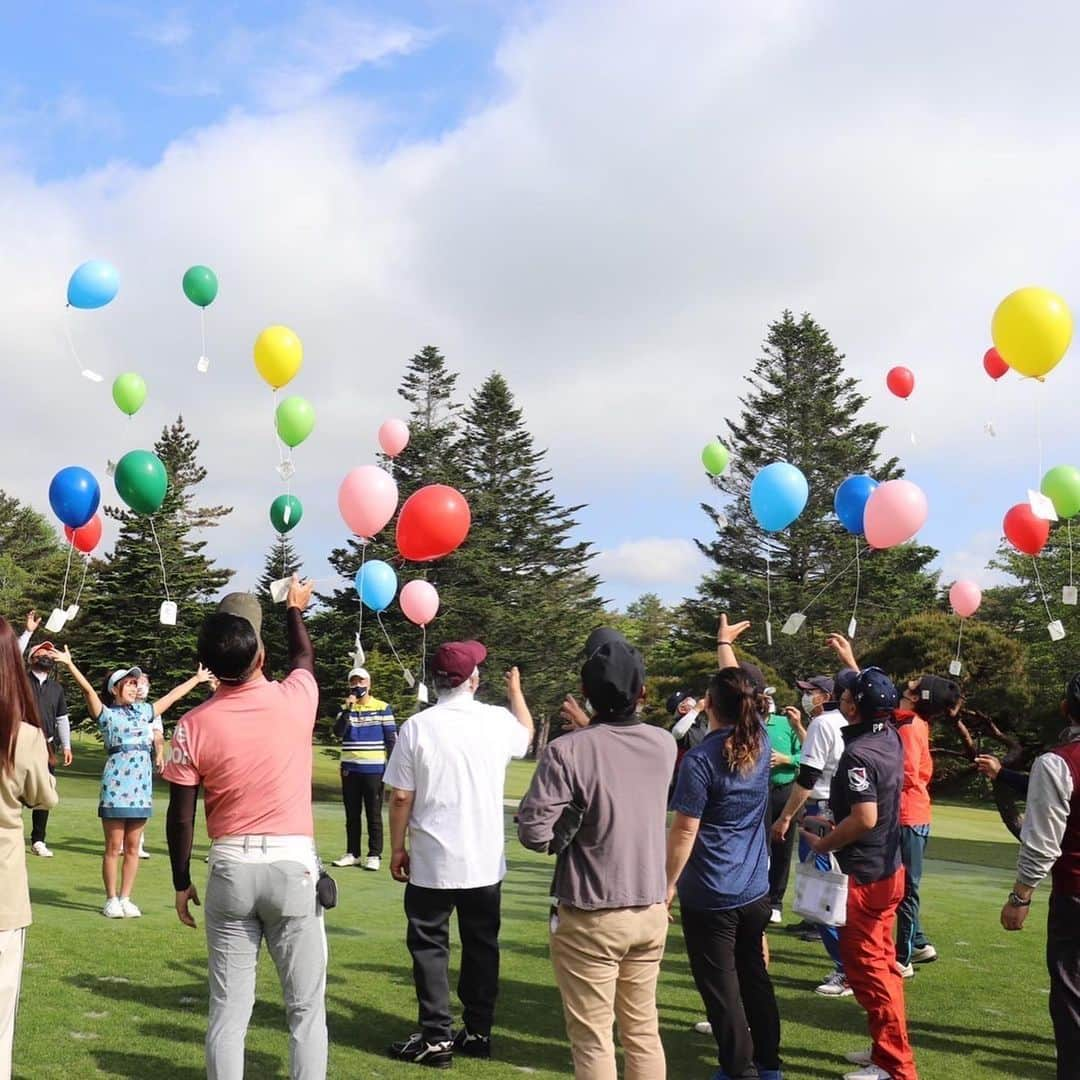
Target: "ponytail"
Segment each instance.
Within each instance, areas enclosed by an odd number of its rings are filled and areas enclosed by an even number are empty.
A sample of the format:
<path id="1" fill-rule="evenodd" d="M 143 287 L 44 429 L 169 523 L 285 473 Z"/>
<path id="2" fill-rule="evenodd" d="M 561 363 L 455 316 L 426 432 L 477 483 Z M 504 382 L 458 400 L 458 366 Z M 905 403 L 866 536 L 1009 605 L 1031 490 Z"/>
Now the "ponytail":
<path id="1" fill-rule="evenodd" d="M 755 765 L 763 749 L 763 735 L 760 716 L 760 696 L 739 667 L 730 667 L 722 670 L 712 677 L 708 689 L 708 695 L 713 708 L 723 723 L 732 725 L 732 731 L 724 746 L 728 766 L 732 771 L 746 773 Z"/>

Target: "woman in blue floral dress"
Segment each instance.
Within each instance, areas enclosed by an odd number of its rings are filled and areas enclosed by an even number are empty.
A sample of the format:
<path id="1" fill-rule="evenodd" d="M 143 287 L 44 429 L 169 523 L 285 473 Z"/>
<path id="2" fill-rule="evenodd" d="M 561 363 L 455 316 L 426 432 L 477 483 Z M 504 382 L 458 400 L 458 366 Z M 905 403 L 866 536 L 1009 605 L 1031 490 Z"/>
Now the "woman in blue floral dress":
<path id="1" fill-rule="evenodd" d="M 146 820 L 151 816 L 154 755 L 154 720 L 198 685 L 209 678 L 209 672 L 200 666 L 198 673 L 153 704 L 137 700 L 137 683 L 142 671 L 137 667 L 117 669 L 108 678 L 101 697 L 73 662 L 68 648 L 63 653 L 53 650 L 54 658 L 68 668 L 84 695 L 92 718 L 96 720 L 103 737 L 107 758 L 103 773 L 98 813 L 102 820 L 105 842 L 102 871 L 106 897 L 103 914 L 111 918 L 137 917 L 142 914 L 131 898 L 139 863 L 139 852 Z"/>

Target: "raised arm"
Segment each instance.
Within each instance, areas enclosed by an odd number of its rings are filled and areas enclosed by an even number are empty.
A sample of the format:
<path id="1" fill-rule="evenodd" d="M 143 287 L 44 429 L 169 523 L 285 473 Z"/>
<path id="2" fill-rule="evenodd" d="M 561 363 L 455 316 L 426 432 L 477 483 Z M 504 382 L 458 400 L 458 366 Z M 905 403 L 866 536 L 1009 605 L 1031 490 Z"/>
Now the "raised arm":
<path id="1" fill-rule="evenodd" d="M 842 634 L 833 632 L 827 636 L 826 643 L 837 655 L 841 663 L 846 667 L 858 671 L 860 669 L 851 644 Z"/>
<path id="2" fill-rule="evenodd" d="M 289 670 L 305 670 L 315 676 L 314 662 L 315 658 L 314 650 L 303 620 L 303 613 L 310 604 L 313 590 L 313 582 L 309 580 L 301 582 L 295 573 L 290 584 L 287 599 L 287 609 L 286 614 L 289 658 L 288 663 Z"/>
<path id="3" fill-rule="evenodd" d="M 531 738 L 534 731 L 534 722 L 522 691 L 519 668 L 513 667 L 506 674 L 506 680 L 509 709 L 519 724 L 527 730 Z"/>
<path id="4" fill-rule="evenodd" d="M 744 621 L 729 625 L 727 614 L 721 614 L 717 635 L 717 657 L 718 669 L 722 670 L 726 668 L 738 666 L 738 661 L 733 648 L 735 642 L 751 625 L 749 621 Z"/>
<path id="5" fill-rule="evenodd" d="M 153 704 L 154 716 L 162 716 L 165 712 L 189 693 L 197 686 L 210 680 L 211 672 L 200 664 L 196 674 L 178 686 Z"/>
<path id="6" fill-rule="evenodd" d="M 82 692 L 87 704 L 91 719 L 97 720 L 103 711 L 104 707 L 95 689 L 75 665 L 70 652 L 70 647 L 66 646 L 63 652 L 55 649 L 51 650 L 49 655 L 58 663 L 67 668 Z"/>

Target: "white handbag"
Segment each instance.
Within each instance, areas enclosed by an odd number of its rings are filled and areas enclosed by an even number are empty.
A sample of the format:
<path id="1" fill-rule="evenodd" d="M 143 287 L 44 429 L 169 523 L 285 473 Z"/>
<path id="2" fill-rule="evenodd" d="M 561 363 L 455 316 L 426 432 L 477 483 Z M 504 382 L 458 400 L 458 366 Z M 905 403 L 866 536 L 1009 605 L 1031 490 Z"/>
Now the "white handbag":
<path id="1" fill-rule="evenodd" d="M 829 853 L 829 870 L 820 869 L 816 864 L 816 856 L 812 851 L 806 859 L 796 864 L 793 911 L 809 921 L 831 927 L 841 927 L 845 925 L 848 893 L 848 876 L 841 871 L 835 854 Z"/>

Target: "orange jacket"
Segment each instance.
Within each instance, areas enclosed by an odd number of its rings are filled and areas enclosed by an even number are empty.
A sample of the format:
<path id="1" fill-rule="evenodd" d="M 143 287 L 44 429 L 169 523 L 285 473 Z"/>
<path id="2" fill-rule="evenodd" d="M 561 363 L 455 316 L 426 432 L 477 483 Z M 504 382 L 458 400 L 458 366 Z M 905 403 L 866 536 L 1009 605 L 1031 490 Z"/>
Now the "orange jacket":
<path id="1" fill-rule="evenodd" d="M 929 743 L 929 728 L 927 722 L 913 712 L 896 711 L 896 728 L 904 748 L 904 775 L 900 806 L 900 822 L 901 826 L 928 825 L 931 821 L 931 801 L 928 788 L 933 775 L 933 764 Z"/>

